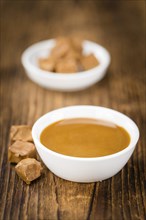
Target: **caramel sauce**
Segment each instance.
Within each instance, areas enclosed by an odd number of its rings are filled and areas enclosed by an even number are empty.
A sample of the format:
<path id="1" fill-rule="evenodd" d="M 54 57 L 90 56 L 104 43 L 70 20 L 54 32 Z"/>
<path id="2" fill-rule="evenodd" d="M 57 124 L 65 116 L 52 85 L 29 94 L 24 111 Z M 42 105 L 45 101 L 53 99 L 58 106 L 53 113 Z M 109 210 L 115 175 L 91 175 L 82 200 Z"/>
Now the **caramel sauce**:
<path id="1" fill-rule="evenodd" d="M 62 154 L 75 157 L 99 157 L 113 154 L 118 152 L 124 149 L 129 145 L 130 141 L 130 137 L 127 131 L 123 128 L 113 123 L 106 121 L 102 121 L 94 119 L 88 118 L 74 118 L 70 119 L 67 119 L 55 122 L 44 129 L 41 134 L 40 139 L 41 143 L 46 147 L 51 150 L 56 152 Z"/>

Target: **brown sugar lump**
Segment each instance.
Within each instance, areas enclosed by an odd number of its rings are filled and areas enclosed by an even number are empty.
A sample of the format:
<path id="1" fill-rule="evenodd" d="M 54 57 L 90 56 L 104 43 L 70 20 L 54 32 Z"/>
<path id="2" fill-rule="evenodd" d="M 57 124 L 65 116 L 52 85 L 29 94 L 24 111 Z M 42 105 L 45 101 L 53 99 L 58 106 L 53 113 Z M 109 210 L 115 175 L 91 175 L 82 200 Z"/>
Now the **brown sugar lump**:
<path id="1" fill-rule="evenodd" d="M 50 58 L 45 58 L 39 59 L 39 67 L 44 70 L 53 72 L 55 67 L 55 60 L 53 58 L 49 57 Z"/>
<path id="2" fill-rule="evenodd" d="M 74 73 L 78 71 L 78 67 L 77 62 L 73 59 L 64 59 L 60 60 L 56 65 L 56 69 L 55 67 L 56 72 L 61 73 Z"/>
<path id="3" fill-rule="evenodd" d="M 9 147 L 8 152 L 8 160 L 12 163 L 17 163 L 21 161 L 22 159 L 29 158 L 36 158 L 36 151 L 35 147 L 33 143 L 20 141 L 17 141 L 15 142 Z"/>
<path id="4" fill-rule="evenodd" d="M 31 127 L 27 125 L 14 125 L 11 127 L 10 134 L 10 142 L 12 143 L 18 140 L 23 141 L 33 142 L 31 131 Z"/>
<path id="5" fill-rule="evenodd" d="M 41 176 L 42 169 L 43 169 L 40 162 L 39 162 L 35 159 L 31 158 L 27 158 L 22 160 L 17 164 L 15 168 L 16 172 L 20 178 L 28 184 L 32 183 L 30 182 L 36 179 Z"/>
<path id="6" fill-rule="evenodd" d="M 84 70 L 88 70 L 93 68 L 97 66 L 99 63 L 95 56 L 93 54 L 89 54 L 91 55 L 82 56 L 81 60 L 81 64 Z"/>

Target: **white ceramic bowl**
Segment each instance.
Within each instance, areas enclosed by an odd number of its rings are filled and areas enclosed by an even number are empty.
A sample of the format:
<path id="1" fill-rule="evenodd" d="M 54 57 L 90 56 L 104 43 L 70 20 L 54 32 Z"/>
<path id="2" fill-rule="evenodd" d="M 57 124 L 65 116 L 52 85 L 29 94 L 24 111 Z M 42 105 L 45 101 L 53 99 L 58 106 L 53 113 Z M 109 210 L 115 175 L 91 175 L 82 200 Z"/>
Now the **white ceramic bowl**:
<path id="1" fill-rule="evenodd" d="M 32 129 L 32 136 L 38 152 L 45 165 L 55 174 L 60 177 L 67 180 L 78 182 L 90 182 L 101 181 L 111 177 L 120 171 L 128 161 L 134 150 L 137 142 L 139 138 L 139 132 L 138 128 L 134 122 L 129 118 L 123 114 L 111 109 L 106 108 L 102 107 L 90 106 L 71 106 L 52 111 L 46 114 L 36 121 Z M 129 146 L 123 150 L 117 153 L 110 155 L 101 157 L 89 158 L 72 157 L 57 153 L 53 151 L 48 149 L 40 143 L 40 135 L 44 128 L 49 125 L 53 123 L 62 119 L 73 118 L 78 118 L 76 117 L 82 118 L 80 117 L 87 118 L 93 118 L 103 120 L 107 120 L 112 122 L 120 126 L 121 126 L 127 130 L 131 138 Z"/>
<path id="2" fill-rule="evenodd" d="M 46 57 L 49 53 L 51 49 L 55 46 L 55 40 L 47 40 L 35 44 L 26 49 L 22 55 L 21 60 L 27 74 L 30 79 L 40 85 L 46 88 L 51 89 L 62 91 L 75 91 L 84 89 L 94 84 L 103 78 L 110 63 L 110 56 L 107 50 L 101 46 L 97 44 L 90 41 L 84 41 L 83 44 L 83 50 L 85 54 L 93 53 L 97 58 L 99 60 L 100 64 L 96 67 L 87 71 L 80 72 L 76 73 L 67 74 L 63 73 L 55 73 L 46 71 L 39 68 L 38 63 L 38 59 L 41 57 Z"/>

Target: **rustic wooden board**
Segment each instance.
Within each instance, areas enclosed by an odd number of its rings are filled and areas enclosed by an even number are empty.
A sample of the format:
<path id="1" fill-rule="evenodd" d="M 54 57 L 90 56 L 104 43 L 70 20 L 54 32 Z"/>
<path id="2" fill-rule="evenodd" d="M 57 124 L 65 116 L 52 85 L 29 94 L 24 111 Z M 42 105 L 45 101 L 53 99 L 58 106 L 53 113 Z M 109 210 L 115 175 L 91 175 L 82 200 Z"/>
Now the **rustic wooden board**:
<path id="1" fill-rule="evenodd" d="M 109 219 L 118 220 L 135 220 L 139 219 L 144 220 L 146 215 L 145 192 L 144 184 L 146 179 L 144 170 L 146 159 L 146 144 L 145 140 L 146 120 L 146 89 L 145 60 L 145 42 L 144 38 L 145 32 L 145 1 L 125 1 L 127 0 L 119 1 L 61 1 L 57 0 L 51 1 L 26 1 L 9 0 L 1 2 L 1 93 L 1 134 L 0 138 L 1 142 L 0 153 L 1 176 L 0 183 L 0 219 L 8 220 L 27 219 L 46 219 L 77 220 L 92 219 L 105 220 Z M 60 107 L 78 104 L 86 104 L 103 106 L 115 109 L 124 113 L 131 117 L 138 125 L 140 130 L 141 136 L 135 151 L 128 163 L 117 175 L 112 178 L 102 182 L 87 184 L 80 184 L 66 181 L 55 176 L 49 170 L 45 169 L 43 176 L 28 186 L 19 179 L 14 170 L 14 167 L 9 164 L 7 160 L 7 152 L 9 129 L 12 124 L 33 124 L 37 118 L 49 111 Z M 41 40 L 55 37 L 64 34 L 74 34 L 97 42 L 103 45 L 110 51 L 112 58 L 112 62 L 106 77 L 99 83 L 84 91 L 71 93 L 65 93 L 53 91 L 49 91 L 39 87 L 28 79 L 25 74 L 20 62 L 20 57 L 24 49 L 31 44 Z"/>

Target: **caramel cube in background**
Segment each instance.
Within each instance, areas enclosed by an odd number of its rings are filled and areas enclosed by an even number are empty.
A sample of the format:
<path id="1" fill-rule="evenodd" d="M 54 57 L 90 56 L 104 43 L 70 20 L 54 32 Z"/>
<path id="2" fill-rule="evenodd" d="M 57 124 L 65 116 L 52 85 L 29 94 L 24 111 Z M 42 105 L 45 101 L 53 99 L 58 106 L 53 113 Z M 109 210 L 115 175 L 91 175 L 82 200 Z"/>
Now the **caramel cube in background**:
<path id="1" fill-rule="evenodd" d="M 31 127 L 26 125 L 14 125 L 11 127 L 10 134 L 10 142 L 12 143 L 18 140 L 23 141 L 33 142 L 31 131 Z"/>
<path id="2" fill-rule="evenodd" d="M 77 61 L 81 59 L 81 53 L 80 52 L 73 49 L 70 49 L 65 56 L 65 59 L 72 59 L 77 60 Z"/>
<path id="3" fill-rule="evenodd" d="M 82 50 L 82 43 L 83 41 L 81 37 L 70 36 L 68 37 L 58 37 L 56 40 L 56 47 L 62 45 L 68 45 L 71 51 L 72 50 L 73 50 L 81 54 Z"/>
<path id="4" fill-rule="evenodd" d="M 81 64 L 85 70 L 88 70 L 93 68 L 97 66 L 99 63 L 95 56 L 93 54 L 89 54 L 91 55 L 82 56 L 81 60 Z"/>
<path id="5" fill-rule="evenodd" d="M 32 183 L 30 182 L 38 178 L 39 177 L 40 177 L 42 169 L 43 169 L 40 162 L 39 163 L 36 159 L 30 158 L 29 158 L 21 160 L 16 166 L 15 169 L 19 177 L 28 184 Z"/>
<path id="6" fill-rule="evenodd" d="M 81 55 L 82 52 L 82 48 L 83 50 L 82 46 L 83 40 L 81 37 L 71 37 L 70 40 L 71 44 L 74 49 L 75 50 L 79 52 L 80 52 Z"/>
<path id="7" fill-rule="evenodd" d="M 70 44 L 70 39 L 67 37 L 57 37 L 56 40 L 56 46 L 59 46 L 63 44 Z"/>
<path id="8" fill-rule="evenodd" d="M 53 58 L 49 57 L 50 58 L 43 58 L 39 59 L 39 67 L 44 70 L 53 72 L 55 67 L 55 60 Z"/>
<path id="9" fill-rule="evenodd" d="M 29 158 L 29 157 L 32 158 L 36 158 L 36 149 L 33 143 L 20 141 L 17 141 L 15 142 L 9 147 L 8 152 L 8 160 L 12 163 L 17 163 L 21 161 L 22 159 Z"/>
<path id="10" fill-rule="evenodd" d="M 77 62 L 73 59 L 64 59 L 60 60 L 56 65 L 56 69 L 55 67 L 56 72 L 61 73 L 74 73 L 78 71 L 78 67 Z"/>
<path id="11" fill-rule="evenodd" d="M 51 56 L 55 58 L 56 59 L 64 57 L 70 49 L 70 45 L 67 43 L 61 43 L 63 44 L 56 45 L 51 51 Z"/>

